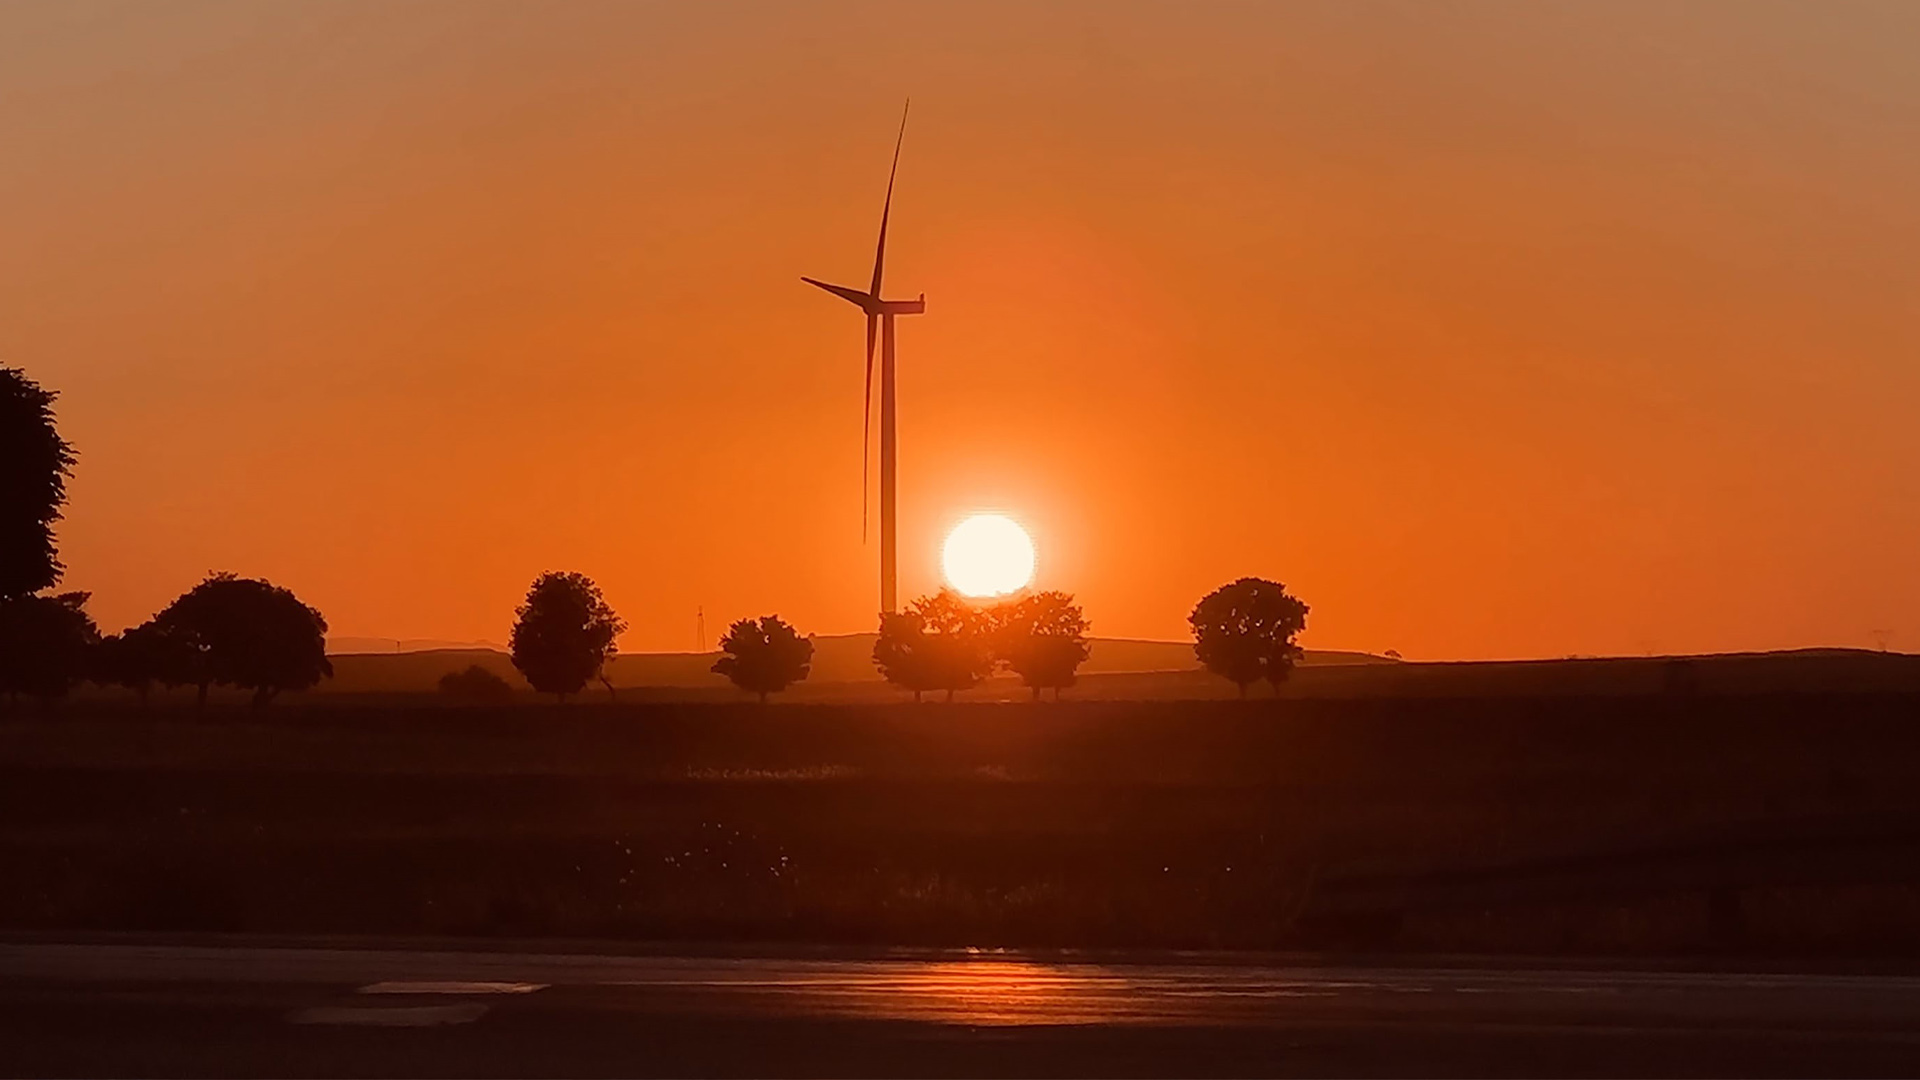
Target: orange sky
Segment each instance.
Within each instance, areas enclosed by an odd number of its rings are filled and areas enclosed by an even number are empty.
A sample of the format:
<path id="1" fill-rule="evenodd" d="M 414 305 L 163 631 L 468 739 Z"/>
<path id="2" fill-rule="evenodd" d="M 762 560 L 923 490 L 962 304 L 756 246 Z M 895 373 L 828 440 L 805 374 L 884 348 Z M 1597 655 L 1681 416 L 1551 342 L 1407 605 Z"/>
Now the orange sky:
<path id="1" fill-rule="evenodd" d="M 1001 508 L 1029 524 L 1040 547 L 1040 583 L 1078 593 L 1098 634 L 1176 638 L 1200 593 L 1242 573 L 1281 579 L 1313 605 L 1307 644 L 1456 659 L 1870 643 L 1920 649 L 1920 328 L 1920 6 L 1907 3 L 955 3 L 789 4 L 49 3 L 0 6 L 0 357 L 61 390 L 62 428 L 82 454 L 61 541 L 70 576 L 109 630 L 145 617 L 211 569 L 269 577 L 321 607 L 338 635 L 500 639 L 531 577 L 548 568 L 589 572 L 631 624 L 625 649 L 689 648 L 698 604 L 712 638 L 728 618 L 774 611 L 817 633 L 871 628 L 876 550 L 859 542 L 861 319 L 797 278 L 864 281 L 900 98 L 915 98 L 896 202 L 888 291 L 928 295 L 928 315 L 901 322 L 902 592 L 936 586 L 939 535 L 968 509 Z"/>

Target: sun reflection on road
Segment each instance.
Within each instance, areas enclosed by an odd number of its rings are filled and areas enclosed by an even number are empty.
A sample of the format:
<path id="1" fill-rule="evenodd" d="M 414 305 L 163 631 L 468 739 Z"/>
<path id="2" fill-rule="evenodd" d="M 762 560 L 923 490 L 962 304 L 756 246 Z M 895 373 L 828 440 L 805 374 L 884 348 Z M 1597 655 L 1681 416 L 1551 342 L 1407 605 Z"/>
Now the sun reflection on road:
<path id="1" fill-rule="evenodd" d="M 1123 1007 L 1129 981 L 1091 968 L 1064 975 L 1059 968 L 1018 961 L 968 961 L 930 964 L 904 977 L 884 980 L 892 985 L 881 989 L 881 1010 L 900 1018 L 987 1025 L 1112 1023 L 1115 1007 Z"/>
<path id="2" fill-rule="evenodd" d="M 764 968 L 737 978 L 699 979 L 677 984 L 692 992 L 723 991 L 780 1011 L 851 1018 L 899 1020 L 979 1026 L 1126 1024 L 1166 1023 L 1203 1014 L 1216 1021 L 1231 1022 L 1231 1016 L 1256 999 L 1327 997 L 1334 988 L 1269 977 L 1256 985 L 1202 968 L 1170 968 L 1147 972 L 1082 963 L 1065 964 L 1004 960 L 969 959 L 956 961 L 839 963 L 829 969 L 801 962 L 770 978 Z"/>

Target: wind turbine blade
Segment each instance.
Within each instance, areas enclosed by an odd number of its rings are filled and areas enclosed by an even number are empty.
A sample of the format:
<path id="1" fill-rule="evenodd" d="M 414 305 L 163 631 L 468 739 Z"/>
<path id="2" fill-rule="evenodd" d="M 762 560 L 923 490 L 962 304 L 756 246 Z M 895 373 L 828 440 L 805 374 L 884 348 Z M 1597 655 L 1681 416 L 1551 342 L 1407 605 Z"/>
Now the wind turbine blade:
<path id="1" fill-rule="evenodd" d="M 801 280 L 850 302 L 872 315 L 877 304 L 877 299 L 855 289 L 831 284 L 803 276 Z"/>
<path id="2" fill-rule="evenodd" d="M 890 214 L 890 204 L 907 117 L 907 111 L 910 106 L 910 98 L 903 110 L 902 120 L 896 142 L 883 210 L 870 293 L 877 299 L 881 293 L 881 288 L 888 221 Z"/>
<path id="3" fill-rule="evenodd" d="M 866 321 L 866 352 L 865 379 L 863 395 L 863 428 L 862 543 L 866 544 L 868 532 L 869 476 L 870 472 L 869 461 L 871 436 L 873 364 L 877 317 L 869 314 Z"/>

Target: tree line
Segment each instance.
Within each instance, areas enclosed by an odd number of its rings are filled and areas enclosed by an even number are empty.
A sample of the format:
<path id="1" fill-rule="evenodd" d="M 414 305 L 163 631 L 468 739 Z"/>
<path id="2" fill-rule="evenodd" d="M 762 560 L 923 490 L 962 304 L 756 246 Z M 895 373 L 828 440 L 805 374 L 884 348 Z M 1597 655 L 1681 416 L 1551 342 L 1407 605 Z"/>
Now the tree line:
<path id="1" fill-rule="evenodd" d="M 882 677 L 920 699 L 927 691 L 944 691 L 948 698 L 1005 668 L 1022 679 L 1038 701 L 1042 690 L 1073 686 L 1077 667 L 1089 656 L 1088 622 L 1069 594 L 1049 590 L 991 604 L 974 604 L 948 589 L 914 601 L 904 613 L 882 615 L 872 657 Z M 512 661 L 534 688 L 563 700 L 597 679 L 613 691 L 604 671 L 616 654 L 615 640 L 624 625 L 586 575 L 550 573 L 538 578 L 518 611 L 510 649 Z M 720 656 L 710 669 L 763 701 L 809 677 L 814 643 L 777 614 L 734 621 L 719 644 Z M 477 667 L 442 682 L 448 693 L 475 698 L 499 695 Z"/>
<path id="2" fill-rule="evenodd" d="M 76 452 L 58 433 L 53 406 L 57 396 L 15 368 L 0 369 L 0 511 L 0 694 L 48 699 L 62 697 L 81 681 L 125 687 L 145 701 L 154 687 L 194 687 L 201 705 L 215 685 L 243 689 L 260 708 L 284 692 L 308 689 L 333 673 L 325 651 L 326 619 L 285 587 L 228 573 L 212 573 L 143 624 L 104 637 L 85 610 L 89 593 L 53 591 L 64 573 L 55 539 Z M 880 619 L 872 660 L 882 677 L 921 700 L 927 692 L 956 693 L 1004 671 L 1018 677 L 1037 700 L 1050 688 L 1057 700 L 1090 654 L 1089 622 L 1070 593 L 1043 591 L 978 604 L 944 588 Z M 626 624 L 584 573 L 548 572 L 537 577 L 516 612 L 510 640 L 511 661 L 534 689 L 563 701 L 596 681 L 615 695 L 608 671 Z M 1263 679 L 1279 689 L 1301 654 L 1293 638 L 1304 629 L 1308 607 L 1277 583 L 1245 577 L 1204 596 L 1188 618 L 1201 664 L 1238 685 L 1241 695 Z M 809 677 L 814 642 L 776 614 L 738 620 L 727 630 L 712 670 L 762 701 Z M 512 688 L 477 666 L 441 680 L 448 695 L 475 701 L 509 700 Z"/>
<path id="3" fill-rule="evenodd" d="M 985 605 L 975 605 L 948 588 L 913 601 L 904 612 L 882 615 L 872 658 L 883 678 L 913 693 L 917 702 L 928 691 L 943 691 L 948 699 L 1005 668 L 1020 678 L 1037 701 L 1044 689 L 1053 689 L 1055 697 L 1077 681 L 1077 669 L 1090 653 L 1089 625 L 1080 606 L 1066 592 L 1044 591 Z"/>
<path id="4" fill-rule="evenodd" d="M 882 615 L 871 659 L 884 679 L 922 699 L 927 692 L 943 692 L 948 699 L 1003 670 L 1017 676 L 1037 700 L 1050 688 L 1056 697 L 1076 683 L 1078 667 L 1090 656 L 1089 624 L 1081 607 L 1064 591 L 1041 591 L 993 602 L 975 604 L 948 588 L 913 601 L 904 612 Z M 511 646 L 512 661 L 535 689 L 565 699 L 597 679 L 614 692 L 605 672 L 624 624 L 586 575 L 550 573 L 538 578 L 518 611 Z M 1251 685 L 1265 680 L 1278 692 L 1302 654 L 1294 639 L 1304 629 L 1309 607 L 1277 583 L 1249 576 L 1223 586 L 1201 599 L 1189 617 L 1197 657 L 1205 668 L 1234 682 L 1243 698 Z M 721 657 L 710 668 L 762 701 L 809 677 L 814 643 L 776 614 L 734 622 L 720 642 Z M 477 667 L 442 680 L 447 692 L 475 699 L 504 697 L 505 686 L 488 685 L 489 674 Z"/>

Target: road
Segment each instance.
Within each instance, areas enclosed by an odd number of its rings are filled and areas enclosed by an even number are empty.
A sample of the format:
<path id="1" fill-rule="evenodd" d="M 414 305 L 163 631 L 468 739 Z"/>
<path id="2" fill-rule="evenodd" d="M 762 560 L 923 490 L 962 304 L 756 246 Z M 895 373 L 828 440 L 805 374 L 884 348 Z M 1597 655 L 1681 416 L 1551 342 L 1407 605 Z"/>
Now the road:
<path id="1" fill-rule="evenodd" d="M 1304 966 L 1258 958 L 1185 958 L 1159 963 L 1065 962 L 998 954 L 870 958 L 645 956 L 202 944 L 119 943 L 0 943 L 0 1074 L 25 1076 L 1198 1075 L 1912 1075 L 1920 1072 L 1920 977 L 1457 968 Z"/>

